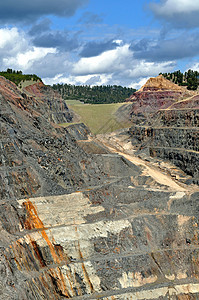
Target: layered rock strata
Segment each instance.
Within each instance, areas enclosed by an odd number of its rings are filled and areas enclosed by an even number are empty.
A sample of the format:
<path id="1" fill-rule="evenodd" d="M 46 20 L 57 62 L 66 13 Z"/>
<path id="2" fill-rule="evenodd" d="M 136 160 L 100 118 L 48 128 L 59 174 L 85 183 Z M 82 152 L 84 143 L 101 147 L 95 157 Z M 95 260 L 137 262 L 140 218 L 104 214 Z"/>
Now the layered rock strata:
<path id="1" fill-rule="evenodd" d="M 0 171 L 1 189 L 0 212 L 0 299 L 24 300 L 43 299 L 167 299 L 199 299 L 198 230 L 199 218 L 198 211 L 198 191 L 174 181 L 166 175 L 160 180 L 156 179 L 154 168 L 140 161 L 133 161 L 127 156 L 119 154 L 96 140 L 86 140 L 88 130 L 82 125 L 69 127 L 65 130 L 50 122 L 49 113 L 46 109 L 46 101 L 26 95 L 21 95 L 19 90 L 12 84 L 5 80 L 7 90 L 0 88 L 1 97 L 0 132 Z"/>
<path id="2" fill-rule="evenodd" d="M 45 85 L 41 82 L 38 82 L 27 86 L 22 89 L 22 95 L 27 95 L 31 98 L 37 101 L 38 105 L 39 105 L 40 109 L 45 109 L 44 113 L 46 116 L 46 112 L 48 112 L 48 120 L 54 123 L 60 123 L 71 122 L 73 117 L 68 108 L 65 102 L 57 91 L 55 91 L 50 87 Z"/>
<path id="3" fill-rule="evenodd" d="M 142 112 L 142 119 L 135 113 L 130 115 L 138 122 L 130 128 L 129 132 L 132 138 L 132 142 L 137 149 L 146 149 L 150 155 L 160 157 L 164 159 L 172 161 L 174 163 L 189 175 L 192 176 L 195 183 L 199 183 L 199 95 L 195 95 L 185 99 L 177 101 L 165 109 L 159 109 L 158 113 L 156 110 L 149 112 Z M 165 103 L 167 103 L 167 99 L 165 99 Z M 150 100 L 150 93 L 149 95 L 148 94 Z"/>
<path id="4" fill-rule="evenodd" d="M 161 75 L 157 76 L 159 77 L 154 78 L 150 78 L 143 87 L 132 95 L 127 101 L 133 102 L 132 109 L 132 113 L 149 113 L 161 109 L 169 107 L 177 101 L 181 99 L 186 98 L 189 96 L 193 96 L 195 92 L 189 91 L 184 87 L 180 87 L 166 79 Z"/>

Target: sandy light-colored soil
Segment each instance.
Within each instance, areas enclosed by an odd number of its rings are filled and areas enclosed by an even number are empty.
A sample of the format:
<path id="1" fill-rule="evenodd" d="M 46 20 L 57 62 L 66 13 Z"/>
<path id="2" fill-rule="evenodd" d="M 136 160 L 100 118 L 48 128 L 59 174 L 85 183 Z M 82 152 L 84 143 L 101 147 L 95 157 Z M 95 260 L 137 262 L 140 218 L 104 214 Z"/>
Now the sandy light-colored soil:
<path id="1" fill-rule="evenodd" d="M 191 191 L 195 190 L 199 190 L 197 186 L 188 186 L 172 178 L 169 171 L 169 163 L 167 164 L 163 161 L 162 166 L 164 163 L 164 170 L 160 167 L 147 160 L 145 160 L 135 155 L 135 151 L 129 140 L 127 140 L 125 136 L 120 136 L 116 133 L 112 133 L 110 134 L 98 135 L 95 139 L 101 143 L 109 149 L 112 153 L 116 153 L 122 156 L 134 164 L 143 168 L 143 175 L 147 175 L 151 177 L 158 183 L 162 185 L 167 186 L 169 190 L 180 192 L 185 192 L 189 193 Z M 165 168 L 168 169 L 168 172 L 165 172 Z"/>

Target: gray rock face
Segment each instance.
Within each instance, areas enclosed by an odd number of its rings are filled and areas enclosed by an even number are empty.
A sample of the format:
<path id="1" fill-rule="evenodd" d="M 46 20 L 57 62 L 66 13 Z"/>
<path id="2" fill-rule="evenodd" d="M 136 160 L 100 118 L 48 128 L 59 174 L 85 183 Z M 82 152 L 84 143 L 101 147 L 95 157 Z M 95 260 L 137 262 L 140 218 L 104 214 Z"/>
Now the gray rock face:
<path id="1" fill-rule="evenodd" d="M 24 94 L 23 92 L 24 97 L 28 99 L 32 99 L 31 104 L 35 108 L 41 110 L 39 111 L 43 110 L 43 115 L 48 116 L 48 120 L 53 123 L 64 123 L 71 122 L 73 117 L 68 108 L 65 102 L 62 98 L 58 92 L 54 91 L 51 87 L 47 86 L 46 87 L 43 83 L 39 82 L 28 86 L 23 88 Z"/>
<path id="2" fill-rule="evenodd" d="M 52 124 L 44 102 L 34 98 L 28 104 L 25 95 L 19 97 L 14 86 L 7 82 L 7 93 L 1 89 L 0 138 L 0 180 L 1 184 L 0 217 L 0 299 L 24 300 L 43 299 L 178 299 L 199 299 L 198 233 L 199 215 L 198 205 L 199 193 L 192 188 L 176 183 L 170 186 L 167 182 L 154 179 L 154 169 L 141 163 L 135 163 L 126 156 L 117 153 L 95 141 L 84 141 L 88 130 L 83 126 L 60 129 L 56 124 Z M 171 179 L 165 175 L 169 183 Z M 86 143 L 92 143 L 86 148 Z M 10 96 L 11 88 L 14 92 Z"/>
<path id="3" fill-rule="evenodd" d="M 138 147 L 136 148 L 148 148 L 150 155 L 154 157 L 160 157 L 164 159 L 172 161 L 175 165 L 179 167 L 189 175 L 192 176 L 195 183 L 199 183 L 199 109 L 174 109 L 170 110 L 161 110 L 155 116 L 151 116 L 148 121 L 146 121 L 141 125 L 132 126 L 129 132 L 132 137 L 132 143 Z"/>

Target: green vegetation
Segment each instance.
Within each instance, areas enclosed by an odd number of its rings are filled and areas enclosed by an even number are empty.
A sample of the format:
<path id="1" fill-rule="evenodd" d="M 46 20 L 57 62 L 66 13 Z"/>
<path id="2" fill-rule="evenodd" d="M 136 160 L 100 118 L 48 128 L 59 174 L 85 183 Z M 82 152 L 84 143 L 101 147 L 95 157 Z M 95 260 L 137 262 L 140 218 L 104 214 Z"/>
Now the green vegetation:
<path id="1" fill-rule="evenodd" d="M 175 83 L 176 84 L 183 86 L 187 86 L 187 89 L 192 90 L 197 90 L 199 83 L 199 72 L 191 70 L 186 71 L 184 74 L 179 71 L 176 71 L 172 73 L 159 73 L 161 74 L 167 79 Z"/>
<path id="2" fill-rule="evenodd" d="M 130 122 L 124 122 L 122 123 L 117 121 L 116 117 L 114 114 L 118 109 L 118 108 L 124 104 L 121 103 L 112 104 L 97 104 L 93 105 L 89 104 L 80 104 L 68 105 L 70 109 L 74 111 L 76 113 L 81 117 L 80 121 L 86 124 L 89 128 L 93 134 L 104 133 L 106 133 L 114 131 L 122 128 L 126 128 L 130 126 Z M 64 124 L 60 124 L 61 126 L 66 127 L 72 124 L 73 123 L 68 123 Z"/>
<path id="3" fill-rule="evenodd" d="M 69 122 L 67 123 L 60 123 L 59 126 L 67 128 L 65 127 L 67 127 L 71 125 L 81 124 L 83 122 Z"/>
<path id="4" fill-rule="evenodd" d="M 7 69 L 7 71 L 2 71 L 0 72 L 0 76 L 2 76 L 20 86 L 20 83 L 24 81 L 38 81 L 42 82 L 41 78 L 34 74 L 26 74 L 26 75 L 21 72 L 23 71 L 16 71 L 11 69 Z"/>
<path id="5" fill-rule="evenodd" d="M 119 103 L 123 102 L 133 94 L 136 90 L 132 88 L 129 88 L 115 85 L 111 86 L 110 85 L 106 86 L 92 86 L 94 87 L 88 86 L 78 86 L 67 84 L 57 84 L 52 86 L 55 90 L 59 91 L 59 92 L 66 101 L 67 99 L 74 100 L 79 100 L 85 103 L 93 104 L 114 103 Z"/>
<path id="6" fill-rule="evenodd" d="M 69 105 L 83 104 L 84 103 L 79 100 L 68 100 L 70 99 L 66 100 L 66 104 Z"/>

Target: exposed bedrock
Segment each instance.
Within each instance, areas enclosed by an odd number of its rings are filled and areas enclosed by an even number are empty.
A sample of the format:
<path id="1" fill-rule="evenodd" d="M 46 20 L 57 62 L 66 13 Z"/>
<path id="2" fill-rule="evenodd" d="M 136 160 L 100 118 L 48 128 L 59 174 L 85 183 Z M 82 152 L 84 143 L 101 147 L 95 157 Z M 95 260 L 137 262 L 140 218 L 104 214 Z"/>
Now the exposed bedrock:
<path id="1" fill-rule="evenodd" d="M 194 96 L 194 92 L 190 91 L 183 87 L 181 87 L 173 83 L 166 79 L 162 75 L 158 75 L 160 76 L 154 78 L 150 78 L 142 88 L 136 92 L 126 101 L 132 101 L 132 113 L 149 113 L 175 105 L 176 101 L 189 97 Z"/>
<path id="2" fill-rule="evenodd" d="M 9 243 L 3 253 L 2 270 L 4 282 L 8 295 L 12 292 L 12 299 L 59 299 L 63 298 L 92 299 L 145 299 L 169 299 L 172 295 L 174 299 L 180 299 L 186 296 L 197 300 L 199 288 L 198 278 L 199 274 L 198 263 L 198 193 L 193 194 L 189 197 L 183 192 L 152 191 L 148 189 L 120 186 L 119 181 L 118 183 L 84 192 L 57 196 L 51 196 L 18 200 L 16 211 L 25 210 L 26 214 L 25 219 L 21 221 L 24 225 L 16 231 L 11 230 L 10 235 L 15 234 L 16 239 Z M 10 212 L 10 216 L 16 218 L 15 214 Z M 8 224 L 5 230 L 9 230 Z M 1 291 L 5 291 L 4 285 Z M 4 217 L 2 223 L 4 227 Z"/>
<path id="3" fill-rule="evenodd" d="M 132 126 L 129 132 L 132 137 L 132 141 L 135 146 L 140 149 L 148 148 L 150 155 L 160 157 L 164 159 L 172 161 L 175 165 L 179 167 L 189 175 L 193 177 L 195 183 L 199 183 L 199 109 L 190 109 L 188 110 L 160 110 L 157 115 L 152 116 L 149 122 L 145 120 L 145 124 Z"/>
<path id="4" fill-rule="evenodd" d="M 188 186 L 175 182 L 175 188 L 160 183 L 146 173 L 142 165 L 137 165 L 123 156 L 112 152 L 103 145 L 85 139 L 88 131 L 84 125 L 63 129 L 52 123 L 45 102 L 38 98 L 21 95 L 15 86 L 6 81 L 6 93 L 0 89 L 1 98 L 0 131 L 0 184 L 1 188 L 0 211 L 0 299 L 22 300 L 47 299 L 143 299 L 198 299 L 199 295 L 199 245 L 198 237 L 199 209 L 198 205 L 199 193 Z"/>

